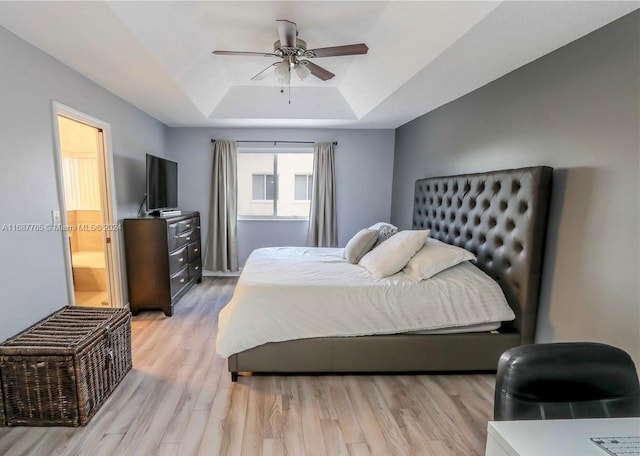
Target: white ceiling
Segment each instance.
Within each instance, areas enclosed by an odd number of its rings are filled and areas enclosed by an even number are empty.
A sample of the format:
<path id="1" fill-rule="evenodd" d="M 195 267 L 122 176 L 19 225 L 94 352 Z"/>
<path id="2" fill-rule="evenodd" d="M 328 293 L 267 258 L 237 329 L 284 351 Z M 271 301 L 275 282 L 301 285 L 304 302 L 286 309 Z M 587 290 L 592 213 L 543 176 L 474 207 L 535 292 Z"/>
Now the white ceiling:
<path id="1" fill-rule="evenodd" d="M 638 8 L 638 2 L 581 1 L 491 1 L 406 1 L 325 1 L 189 2 L 171 1 L 149 2 L 0 2 L 0 25 L 169 126 L 248 126 L 376 128 L 394 128 L 459 97 Z M 371 48 L 367 55 L 315 59 L 316 63 L 337 75 L 327 82 L 309 76 L 303 83 L 293 76 L 289 105 L 287 90 L 280 94 L 280 84 L 272 75 L 258 82 L 249 79 L 276 60 L 271 58 L 211 55 L 213 49 L 270 52 L 276 38 L 275 19 L 287 19 L 297 23 L 299 35 L 312 48 L 364 42 Z"/>

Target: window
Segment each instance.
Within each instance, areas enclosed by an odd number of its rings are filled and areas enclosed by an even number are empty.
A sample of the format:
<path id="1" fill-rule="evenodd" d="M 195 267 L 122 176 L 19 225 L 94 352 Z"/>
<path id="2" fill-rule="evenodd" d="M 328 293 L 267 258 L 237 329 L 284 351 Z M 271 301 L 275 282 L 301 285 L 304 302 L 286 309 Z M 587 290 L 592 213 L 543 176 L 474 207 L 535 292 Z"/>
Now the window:
<path id="1" fill-rule="evenodd" d="M 294 192 L 296 201 L 309 201 L 311 198 L 312 190 L 313 176 L 307 174 L 303 175 L 299 174 L 295 174 L 295 187 Z"/>
<path id="2" fill-rule="evenodd" d="M 275 180 L 273 174 L 253 174 L 252 177 L 252 199 L 257 201 L 260 200 L 268 200 L 273 201 L 275 194 Z"/>
<path id="3" fill-rule="evenodd" d="M 238 216 L 254 218 L 308 218 L 309 215 L 313 176 L 313 151 L 308 148 L 282 152 L 273 152 L 274 148 L 266 149 L 259 149 L 247 147 L 238 149 L 237 163 L 238 183 Z"/>

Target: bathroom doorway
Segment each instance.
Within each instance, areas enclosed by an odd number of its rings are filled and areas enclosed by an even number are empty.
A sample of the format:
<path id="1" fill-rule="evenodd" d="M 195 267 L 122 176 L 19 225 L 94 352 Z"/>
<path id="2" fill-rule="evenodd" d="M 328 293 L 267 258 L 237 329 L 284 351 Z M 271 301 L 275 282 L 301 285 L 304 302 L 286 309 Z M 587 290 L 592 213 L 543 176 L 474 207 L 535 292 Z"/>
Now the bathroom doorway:
<path id="1" fill-rule="evenodd" d="M 119 225 L 113 222 L 110 188 L 110 162 L 107 157 L 105 131 L 101 126 L 87 120 L 85 116 L 75 115 L 62 109 L 56 112 L 58 151 L 58 175 L 61 197 L 60 216 L 67 268 L 70 304 L 95 307 L 120 307 L 117 259 L 118 255 L 114 248 L 118 238 Z"/>

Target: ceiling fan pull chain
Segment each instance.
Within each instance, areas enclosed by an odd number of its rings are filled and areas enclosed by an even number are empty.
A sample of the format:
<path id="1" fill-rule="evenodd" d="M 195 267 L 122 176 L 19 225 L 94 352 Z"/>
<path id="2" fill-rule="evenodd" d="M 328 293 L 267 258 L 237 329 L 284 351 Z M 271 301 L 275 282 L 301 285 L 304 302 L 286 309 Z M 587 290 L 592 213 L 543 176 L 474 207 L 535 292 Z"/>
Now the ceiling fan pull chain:
<path id="1" fill-rule="evenodd" d="M 289 67 L 288 80 L 288 93 L 289 97 L 288 104 L 291 104 L 291 67 Z"/>

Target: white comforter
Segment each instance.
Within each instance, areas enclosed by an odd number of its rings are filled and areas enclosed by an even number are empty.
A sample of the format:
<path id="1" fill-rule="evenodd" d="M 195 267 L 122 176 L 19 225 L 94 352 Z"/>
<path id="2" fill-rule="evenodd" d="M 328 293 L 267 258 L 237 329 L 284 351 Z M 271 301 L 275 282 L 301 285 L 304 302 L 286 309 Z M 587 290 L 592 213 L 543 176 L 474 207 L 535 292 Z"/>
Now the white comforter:
<path id="1" fill-rule="evenodd" d="M 224 357 L 270 342 L 319 337 L 384 334 L 480 324 L 490 322 L 511 320 L 515 317 L 498 285 L 475 266 L 467 262 L 442 272 L 427 280 L 417 282 L 402 272 L 384 279 L 377 279 L 361 266 L 350 264 L 342 258 L 344 249 L 281 247 L 254 250 L 247 261 L 230 302 L 219 314 L 217 342 L 217 353 Z"/>

